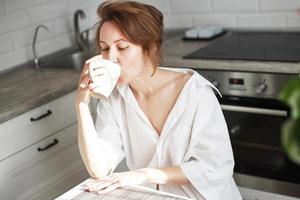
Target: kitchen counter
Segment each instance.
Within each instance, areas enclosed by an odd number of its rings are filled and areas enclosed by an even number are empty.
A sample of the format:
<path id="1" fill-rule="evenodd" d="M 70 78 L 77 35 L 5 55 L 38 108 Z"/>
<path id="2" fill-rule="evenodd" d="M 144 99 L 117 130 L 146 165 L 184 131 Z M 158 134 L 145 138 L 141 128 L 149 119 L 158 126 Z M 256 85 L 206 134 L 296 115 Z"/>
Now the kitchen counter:
<path id="1" fill-rule="evenodd" d="M 27 67 L 21 66 L 5 72 L 0 73 L 0 124 L 19 115 L 40 106 L 76 89 L 80 71 L 64 69 L 43 68 L 39 71 L 32 67 Z M 183 31 L 179 31 L 167 32 L 164 37 L 165 38 L 164 49 L 164 59 L 163 66 L 174 67 L 184 67 L 200 69 L 231 70 L 244 71 L 284 73 L 300 73 L 300 63 L 294 63 L 259 62 L 241 61 L 211 60 L 204 60 L 182 59 L 182 56 L 192 52 L 200 48 L 210 44 L 210 42 L 192 41 L 183 41 L 181 38 Z M 218 39 L 211 42 L 217 41 Z"/>
<path id="2" fill-rule="evenodd" d="M 223 37 L 226 37 L 226 35 L 209 42 L 201 41 L 183 41 L 181 35 L 177 36 L 170 39 L 165 42 L 164 47 L 164 66 L 173 67 L 185 67 L 198 69 L 221 70 L 247 71 L 256 72 L 286 73 L 299 74 L 300 72 L 300 63 L 276 62 L 268 62 L 250 61 L 228 60 L 220 60 L 198 59 L 182 59 L 183 56 L 193 52 L 208 45 L 212 42 L 216 42 Z"/>
<path id="3" fill-rule="evenodd" d="M 79 72 L 77 71 L 60 69 L 43 69 L 39 70 L 39 71 L 32 67 L 19 67 L 1 74 L 0 75 L 0 124 L 19 115 L 51 101 L 70 92 L 75 90 L 77 86 L 77 82 L 79 77 Z"/>

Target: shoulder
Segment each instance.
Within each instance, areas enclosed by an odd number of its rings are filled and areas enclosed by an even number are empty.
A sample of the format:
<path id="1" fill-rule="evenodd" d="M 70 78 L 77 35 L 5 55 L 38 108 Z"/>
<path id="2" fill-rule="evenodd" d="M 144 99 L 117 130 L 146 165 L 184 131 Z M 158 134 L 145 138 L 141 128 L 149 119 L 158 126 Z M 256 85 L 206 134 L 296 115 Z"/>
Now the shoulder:
<path id="1" fill-rule="evenodd" d="M 174 87 L 179 89 L 184 87 L 190 79 L 192 76 L 191 74 L 187 73 L 174 72 L 172 72 L 177 74 L 174 74 L 173 88 Z"/>
<path id="2" fill-rule="evenodd" d="M 189 79 L 191 76 L 191 74 L 185 73 L 184 73 L 173 68 L 165 68 L 163 69 L 158 69 L 157 79 L 156 83 L 157 83 L 156 87 L 158 91 L 168 93 L 177 93 L 181 91 L 185 84 Z"/>
<path id="3" fill-rule="evenodd" d="M 194 77 L 194 83 L 196 87 L 197 90 L 200 90 L 205 91 L 211 93 L 215 93 L 219 95 L 221 98 L 222 96 L 218 89 L 209 81 L 200 74 L 196 72 L 194 73 L 197 73 L 193 75 Z"/>
<path id="4" fill-rule="evenodd" d="M 201 72 L 198 72 L 195 70 L 187 68 L 170 68 L 162 67 L 159 69 L 162 69 L 168 73 L 172 75 L 170 76 L 177 77 L 174 79 L 176 82 L 183 83 L 184 86 L 184 84 L 189 82 L 190 84 L 188 85 L 192 85 L 197 87 L 192 89 L 201 90 L 207 88 L 209 88 L 213 90 L 221 96 L 221 94 L 215 86 L 209 81 L 201 75 Z"/>
<path id="5" fill-rule="evenodd" d="M 181 84 L 187 82 L 192 75 L 192 73 L 186 69 L 178 68 L 171 68 L 161 67 L 158 69 L 161 75 L 160 78 L 165 80 L 166 83 Z"/>

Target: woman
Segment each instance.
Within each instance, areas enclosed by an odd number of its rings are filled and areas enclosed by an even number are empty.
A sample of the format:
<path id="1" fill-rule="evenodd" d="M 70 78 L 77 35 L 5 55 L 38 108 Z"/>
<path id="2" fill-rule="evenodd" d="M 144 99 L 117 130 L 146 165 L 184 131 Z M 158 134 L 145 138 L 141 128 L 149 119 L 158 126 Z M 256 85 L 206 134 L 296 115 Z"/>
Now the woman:
<path id="1" fill-rule="evenodd" d="M 88 171 L 95 180 L 86 187 L 90 190 L 99 193 L 104 193 L 126 185 L 140 184 L 179 195 L 196 199 L 227 200 L 242 199 L 232 178 L 234 163 L 230 142 L 225 121 L 220 107 L 212 89 L 213 85 L 193 70 L 185 69 L 170 69 L 158 68 L 162 59 L 161 51 L 163 28 L 162 22 L 163 18 L 162 13 L 152 6 L 135 2 L 121 1 L 112 1 L 101 4 L 97 12 L 101 19 L 97 34 L 97 43 L 100 47 L 103 58 L 115 62 L 121 66 L 121 75 L 115 88 L 109 98 L 100 100 L 97 106 L 97 119 L 94 125 L 88 105 L 90 101 L 90 96 L 93 91 L 93 83 L 89 80 L 88 71 L 89 60 L 84 66 L 79 83 L 76 101 L 76 107 L 78 122 L 78 138 L 81 155 Z M 112 173 L 115 168 L 125 155 L 130 172 Z"/>

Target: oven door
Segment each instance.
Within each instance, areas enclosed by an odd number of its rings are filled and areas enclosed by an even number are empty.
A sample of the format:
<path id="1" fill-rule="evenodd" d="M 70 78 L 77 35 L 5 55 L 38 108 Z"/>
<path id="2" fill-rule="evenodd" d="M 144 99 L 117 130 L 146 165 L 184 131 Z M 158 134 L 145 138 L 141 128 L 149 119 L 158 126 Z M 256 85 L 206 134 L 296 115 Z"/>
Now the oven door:
<path id="1" fill-rule="evenodd" d="M 289 160 L 286 155 L 281 146 L 281 126 L 287 118 L 289 114 L 289 111 L 287 107 L 276 101 L 253 99 L 246 99 L 236 98 L 234 101 L 225 97 L 220 103 L 225 117 L 230 135 L 233 150 L 235 159 L 235 172 L 238 173 L 256 176 L 265 178 L 293 183 L 300 184 L 300 167 Z"/>

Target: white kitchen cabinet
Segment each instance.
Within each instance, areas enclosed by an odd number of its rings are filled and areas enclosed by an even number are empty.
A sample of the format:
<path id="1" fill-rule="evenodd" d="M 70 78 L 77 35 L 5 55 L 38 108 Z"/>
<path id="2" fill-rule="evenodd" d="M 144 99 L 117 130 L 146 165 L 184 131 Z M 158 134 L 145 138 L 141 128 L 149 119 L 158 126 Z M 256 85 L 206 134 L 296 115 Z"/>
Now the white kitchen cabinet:
<path id="1" fill-rule="evenodd" d="M 74 109 L 74 101 L 75 93 L 73 92 L 49 103 L 17 117 L 0 125 L 0 150 L 1 154 L 0 167 L 0 192 L 1 200 L 23 200 L 27 199 L 42 200 L 52 199 L 60 195 L 89 177 L 80 156 L 77 141 L 77 128 L 76 117 Z M 30 122 L 30 118 L 37 118 L 47 112 L 51 109 L 51 114 L 36 121 Z"/>
<path id="2" fill-rule="evenodd" d="M 75 122 L 76 120 L 76 115 L 74 105 L 75 91 L 66 95 L 44 105 L 34 109 L 15 118 L 1 124 L 0 125 L 0 161 L 25 148 L 30 144 L 37 142 L 42 139 L 55 132 Z"/>

